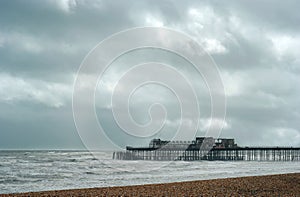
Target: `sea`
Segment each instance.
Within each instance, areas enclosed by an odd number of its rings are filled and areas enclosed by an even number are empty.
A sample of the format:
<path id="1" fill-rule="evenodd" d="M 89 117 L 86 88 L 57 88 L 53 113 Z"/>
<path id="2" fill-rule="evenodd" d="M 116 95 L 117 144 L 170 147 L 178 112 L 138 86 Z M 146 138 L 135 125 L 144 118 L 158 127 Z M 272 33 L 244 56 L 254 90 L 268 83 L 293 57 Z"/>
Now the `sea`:
<path id="1" fill-rule="evenodd" d="M 86 188 L 135 185 L 157 183 L 162 183 L 212 179 L 232 177 L 236 177 L 300 172 L 300 162 L 282 162 L 236 161 L 135 161 L 112 160 L 112 152 L 98 152 L 96 156 L 86 151 L 0 151 L 0 194 L 25 192 L 34 191 L 39 191 Z"/>

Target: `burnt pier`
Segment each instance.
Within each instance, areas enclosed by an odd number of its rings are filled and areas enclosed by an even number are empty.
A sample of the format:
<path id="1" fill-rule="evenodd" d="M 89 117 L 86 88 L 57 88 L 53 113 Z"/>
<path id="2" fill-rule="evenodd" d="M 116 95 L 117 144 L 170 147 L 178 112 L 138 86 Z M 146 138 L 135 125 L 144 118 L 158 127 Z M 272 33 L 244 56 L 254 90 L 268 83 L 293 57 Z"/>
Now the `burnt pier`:
<path id="1" fill-rule="evenodd" d="M 234 143 L 234 139 L 221 138 L 217 139 L 210 137 L 197 137 L 195 141 L 164 141 L 159 139 L 155 139 L 150 142 L 149 147 L 135 147 L 127 146 L 126 151 L 113 153 L 113 159 L 126 160 L 158 160 L 162 161 L 177 160 L 191 161 L 202 160 L 211 160 L 209 161 L 218 160 L 234 160 L 257 161 L 300 161 L 300 147 L 241 147 Z"/>

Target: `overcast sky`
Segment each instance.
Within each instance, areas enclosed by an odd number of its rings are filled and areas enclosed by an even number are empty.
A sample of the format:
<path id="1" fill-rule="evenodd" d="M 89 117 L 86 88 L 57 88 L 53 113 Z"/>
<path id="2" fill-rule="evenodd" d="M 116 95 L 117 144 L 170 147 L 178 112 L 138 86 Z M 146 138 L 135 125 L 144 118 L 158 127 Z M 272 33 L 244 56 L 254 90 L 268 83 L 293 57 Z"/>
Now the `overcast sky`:
<path id="1" fill-rule="evenodd" d="M 84 148 L 74 125 L 72 110 L 72 95 L 74 79 L 82 61 L 89 51 L 101 41 L 112 34 L 128 28 L 147 26 L 168 27 L 188 34 L 206 49 L 218 65 L 224 84 L 227 97 L 227 113 L 222 136 L 235 138 L 240 145 L 269 145 L 300 146 L 300 14 L 298 1 L 197 1 L 92 1 L 78 0 L 20 1 L 0 1 L 0 149 L 27 149 L 62 148 L 71 149 Z M 109 84 L 120 71 L 118 65 L 134 63 L 137 57 L 161 59 L 184 71 L 187 65 L 177 58 L 163 51 L 137 51 L 115 63 L 113 69 L 106 74 L 107 90 L 99 90 L 99 102 L 96 107 L 102 123 L 109 130 L 117 129 L 106 109 L 105 91 L 109 92 Z M 137 93 L 137 98 L 145 98 L 141 101 L 133 100 L 134 117 L 142 122 L 147 120 L 145 106 L 158 99 L 167 105 L 172 110 L 167 122 L 170 130 L 175 126 L 178 109 L 168 92 L 156 87 L 148 87 L 148 89 Z M 199 136 L 207 127 L 208 112 L 205 93 L 198 93 L 203 100 L 199 103 L 203 110 L 199 128 Z M 194 76 L 193 81 L 201 86 L 202 80 Z M 165 137 L 163 133 L 157 136 Z"/>

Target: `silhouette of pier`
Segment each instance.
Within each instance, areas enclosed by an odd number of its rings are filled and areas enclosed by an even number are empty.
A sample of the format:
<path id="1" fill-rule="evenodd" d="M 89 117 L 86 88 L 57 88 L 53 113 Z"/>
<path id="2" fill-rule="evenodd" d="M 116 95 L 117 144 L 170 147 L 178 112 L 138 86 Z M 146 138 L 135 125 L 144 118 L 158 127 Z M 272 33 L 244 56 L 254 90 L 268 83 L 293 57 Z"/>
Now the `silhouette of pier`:
<path id="1" fill-rule="evenodd" d="M 300 147 L 241 147 L 234 143 L 234 139 L 221 138 L 217 139 L 210 137 L 197 137 L 195 141 L 164 141 L 159 139 L 155 139 L 150 142 L 149 147 L 135 147 L 127 146 L 125 152 L 113 152 L 113 159 L 126 160 L 156 160 L 160 161 L 179 160 L 189 161 L 202 160 L 207 160 L 211 161 L 216 160 L 221 160 L 225 161 L 232 160 L 259 161 L 300 161 Z"/>

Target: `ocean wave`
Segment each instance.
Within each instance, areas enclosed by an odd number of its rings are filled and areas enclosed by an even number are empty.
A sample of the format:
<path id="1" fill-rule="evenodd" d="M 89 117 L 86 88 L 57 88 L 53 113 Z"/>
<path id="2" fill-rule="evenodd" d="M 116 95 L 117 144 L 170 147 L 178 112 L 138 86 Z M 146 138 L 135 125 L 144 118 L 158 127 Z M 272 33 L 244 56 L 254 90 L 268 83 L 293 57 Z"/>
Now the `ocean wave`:
<path id="1" fill-rule="evenodd" d="M 207 179 L 257 175 L 277 173 L 300 172 L 300 167 L 298 162 L 250 162 L 240 161 L 236 162 L 212 161 L 207 161 L 187 162 L 183 161 L 165 162 L 165 166 L 152 171 L 140 172 L 139 169 L 143 168 L 145 169 L 157 166 L 161 166 L 161 162 L 157 161 L 124 161 L 107 159 L 107 153 L 102 154 L 103 160 L 93 157 L 90 153 L 84 152 L 30 152 L 30 156 L 22 154 L 25 152 L 17 152 L 7 153 L 0 155 L 0 193 L 5 191 L 7 193 L 15 192 L 16 188 L 20 192 L 46 190 L 64 189 L 69 188 L 88 187 L 115 186 L 152 183 Z"/>

